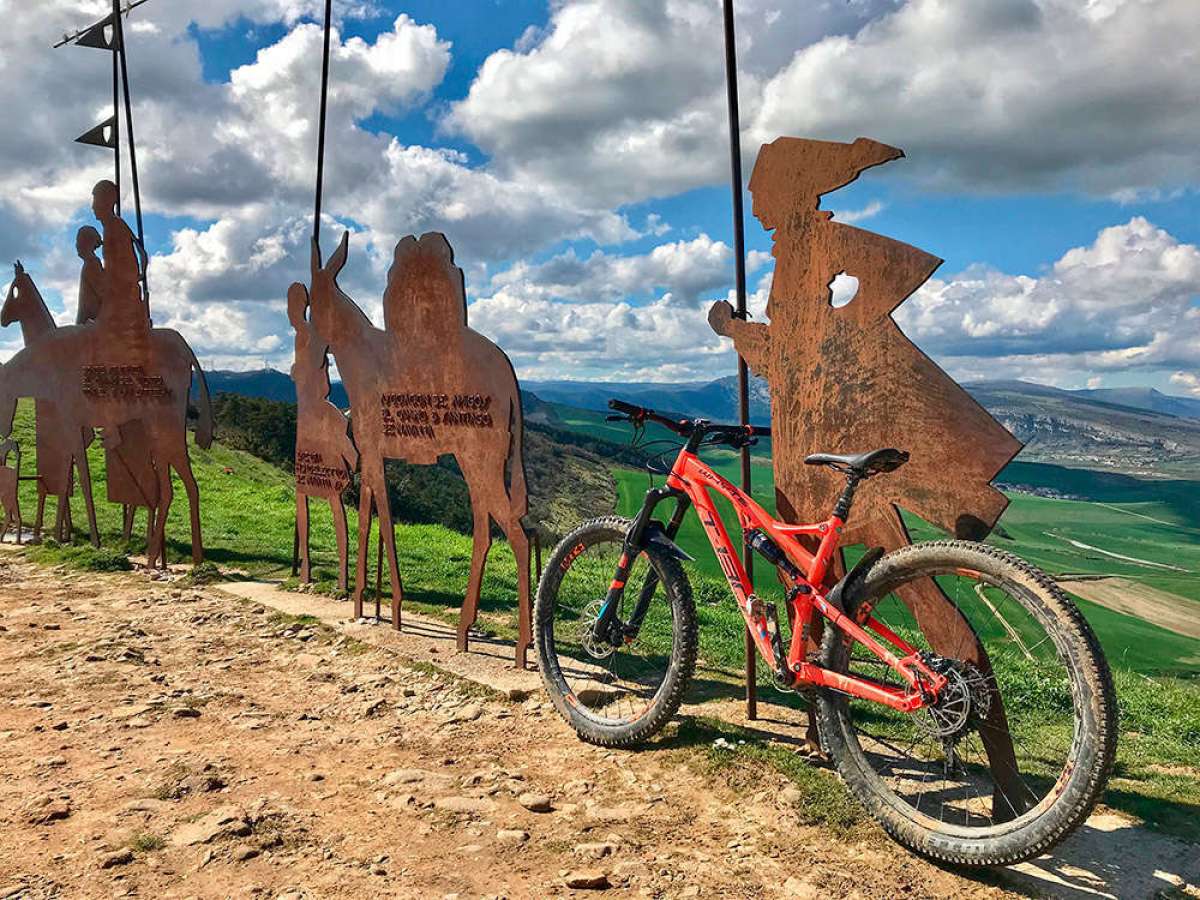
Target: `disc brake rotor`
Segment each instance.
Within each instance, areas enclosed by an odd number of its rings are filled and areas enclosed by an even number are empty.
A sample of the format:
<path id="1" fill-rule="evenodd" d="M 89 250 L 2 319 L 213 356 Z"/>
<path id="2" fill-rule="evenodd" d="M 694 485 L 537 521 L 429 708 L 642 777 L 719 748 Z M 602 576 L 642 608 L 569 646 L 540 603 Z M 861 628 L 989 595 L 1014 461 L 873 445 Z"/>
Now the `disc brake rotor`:
<path id="1" fill-rule="evenodd" d="M 601 639 L 596 636 L 594 626 L 599 617 L 605 599 L 597 599 L 588 605 L 584 610 L 580 620 L 579 643 L 590 656 L 595 659 L 605 659 L 613 654 L 617 648 L 610 642 Z"/>

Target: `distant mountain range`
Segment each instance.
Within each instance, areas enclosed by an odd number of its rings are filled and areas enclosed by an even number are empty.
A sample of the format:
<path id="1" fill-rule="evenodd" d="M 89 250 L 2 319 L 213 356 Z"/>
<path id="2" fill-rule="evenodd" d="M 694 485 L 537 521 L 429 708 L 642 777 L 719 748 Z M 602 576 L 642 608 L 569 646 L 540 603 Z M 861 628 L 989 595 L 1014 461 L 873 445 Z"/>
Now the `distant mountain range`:
<path id="1" fill-rule="evenodd" d="M 1200 400 L 1165 394 L 1150 388 L 1064 390 L 1021 381 L 986 381 L 966 385 L 966 389 L 1026 445 L 1022 459 L 1130 472 L 1200 473 Z M 734 421 L 737 415 L 737 381 L 731 376 L 708 382 L 667 383 L 639 382 L 523 381 L 528 416 L 550 424 L 554 417 L 546 403 L 600 411 L 606 410 L 609 398 L 616 397 L 682 416 Z M 294 388 L 288 374 L 269 369 L 252 372 L 208 372 L 209 389 L 214 394 L 225 392 L 295 402 Z M 769 396 L 766 383 L 758 379 L 751 379 L 751 421 L 769 423 Z M 343 407 L 347 402 L 342 386 L 335 382 L 330 399 Z"/>

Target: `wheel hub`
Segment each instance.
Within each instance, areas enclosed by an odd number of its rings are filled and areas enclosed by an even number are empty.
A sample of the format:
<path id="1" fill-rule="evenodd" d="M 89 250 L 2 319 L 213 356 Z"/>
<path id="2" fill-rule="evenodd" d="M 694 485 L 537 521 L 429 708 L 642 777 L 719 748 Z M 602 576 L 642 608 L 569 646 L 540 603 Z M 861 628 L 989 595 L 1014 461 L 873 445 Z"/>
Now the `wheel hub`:
<path id="1" fill-rule="evenodd" d="M 605 601 L 601 598 L 594 601 L 585 608 L 580 621 L 579 642 L 586 652 L 594 659 L 605 659 L 614 653 L 616 648 L 612 643 L 597 635 L 595 627 Z"/>

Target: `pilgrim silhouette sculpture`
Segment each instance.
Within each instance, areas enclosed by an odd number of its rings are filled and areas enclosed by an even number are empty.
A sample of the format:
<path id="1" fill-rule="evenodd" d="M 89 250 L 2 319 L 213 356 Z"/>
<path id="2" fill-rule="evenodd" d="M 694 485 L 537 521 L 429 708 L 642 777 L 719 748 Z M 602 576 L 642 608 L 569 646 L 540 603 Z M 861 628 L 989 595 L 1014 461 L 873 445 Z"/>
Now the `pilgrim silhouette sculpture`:
<path id="1" fill-rule="evenodd" d="M 862 483 L 843 540 L 892 551 L 911 542 L 900 509 L 906 510 L 960 538 L 979 540 L 993 528 L 1008 500 L 990 483 L 1022 445 L 902 333 L 890 315 L 942 264 L 938 258 L 898 241 L 833 221 L 831 212 L 820 210 L 821 197 L 854 181 L 864 170 L 903 157 L 903 151 L 863 137 L 849 144 L 784 137 L 762 147 L 750 182 L 754 214 L 773 235 L 776 266 L 764 324 L 738 320 L 728 302 L 716 302 L 709 312 L 712 329 L 730 338 L 751 369 L 769 383 L 771 401 L 773 458 L 778 515 L 791 523 L 823 520 L 842 486 L 838 475 L 824 467 L 805 465 L 805 457 L 812 452 L 856 452 L 890 445 L 910 451 L 911 461 L 894 475 Z M 957 653 L 990 671 L 985 651 L 935 582 L 927 580 L 899 593 L 936 649 L 974 646 L 974 653 Z M 1015 768 L 1002 702 L 992 703 L 992 730 L 986 749 L 998 781 Z M 858 279 L 857 294 L 835 309 L 830 285 L 842 272 Z"/>
<path id="2" fill-rule="evenodd" d="M 123 506 L 123 539 L 127 541 L 131 538 L 137 508 L 145 508 L 147 515 L 147 541 L 151 540 L 159 497 L 157 477 L 152 460 L 145 450 L 148 439 L 140 422 L 129 422 L 118 427 L 117 441 L 107 441 L 105 448 L 106 466 L 106 491 L 108 501 Z M 80 278 L 76 324 L 84 326 L 98 321 L 108 288 L 105 266 L 95 254 L 103 245 L 103 239 L 93 226 L 84 226 L 77 232 L 76 247 L 82 263 Z"/>

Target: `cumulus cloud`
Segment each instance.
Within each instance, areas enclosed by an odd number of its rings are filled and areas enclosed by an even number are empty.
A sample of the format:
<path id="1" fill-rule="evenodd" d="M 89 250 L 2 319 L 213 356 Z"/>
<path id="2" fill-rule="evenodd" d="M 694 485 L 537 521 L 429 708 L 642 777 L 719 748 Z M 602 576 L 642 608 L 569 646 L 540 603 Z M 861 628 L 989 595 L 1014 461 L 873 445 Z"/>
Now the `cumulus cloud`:
<path id="1" fill-rule="evenodd" d="M 974 0 L 949 4 L 940 0 L 912 0 L 896 12 L 876 20 L 855 35 L 828 37 L 804 49 L 765 85 L 751 134 L 763 142 L 783 133 L 844 140 L 863 133 L 907 150 L 913 174 L 948 188 L 971 191 L 1023 190 L 1068 187 L 1104 194 L 1195 184 L 1200 158 L 1200 122 L 1194 114 L 1195 82 L 1187 76 L 1200 38 L 1200 19 L 1191 0 L 1114 0 L 1104 3 L 1069 0 Z"/>
<path id="2" fill-rule="evenodd" d="M 906 149 L 912 162 L 897 177 L 916 178 L 935 187 L 973 192 L 1024 191 L 1052 186 L 1127 198 L 1195 185 L 1200 161 L 1200 122 L 1194 114 L 1194 49 L 1200 41 L 1200 19 L 1191 0 L 1114 0 L 1102 4 L 1065 0 L 991 0 L 784 4 L 747 0 L 739 4 L 744 149 L 748 167 L 761 144 L 784 134 L 846 140 L 865 134 Z M 678 0 L 653 4 L 633 0 L 568 0 L 557 5 L 547 28 L 493 54 L 480 70 L 466 98 L 451 107 L 443 126 L 485 148 L 504 169 L 553 182 L 575 197 L 606 198 L 614 205 L 724 181 L 727 151 L 719 5 L 701 0 Z"/>
<path id="3" fill-rule="evenodd" d="M 167 249 L 150 260 L 155 321 L 180 327 L 196 344 L 224 357 L 271 352 L 267 335 L 288 330 L 276 304 L 289 283 L 308 272 L 308 221 L 314 175 L 321 28 L 298 20 L 322 4 L 265 0 L 218 0 L 190 13 L 171 5 L 130 32 L 130 60 L 145 211 L 196 220 L 170 236 Z M 552 187 L 523 183 L 470 163 L 455 150 L 408 145 L 360 124 L 374 115 L 396 115 L 423 105 L 449 69 L 452 47 L 432 27 L 400 14 L 372 40 L 333 35 L 325 206 L 329 233 L 345 224 L 358 234 L 347 276 L 369 309 L 379 294 L 391 245 L 404 234 L 446 230 L 465 265 L 483 273 L 489 263 L 521 256 L 564 238 L 588 238 L 605 245 L 637 236 L 624 217 L 606 205 L 591 207 L 565 202 Z M 57 0 L 36 11 L 20 6 L 0 50 L 0 95 L 18 126 L 0 133 L 0 256 L 28 255 L 50 241 L 69 241 L 73 227 L 92 218 L 86 210 L 94 181 L 111 175 L 111 156 L 70 140 L 106 113 L 108 58 L 102 53 L 68 47 L 55 52 L 15 37 L 42 28 L 65 31 L 104 13 L 103 4 Z M 222 82 L 206 81 L 191 27 L 217 27 L 241 18 L 293 26 Z M 32 264 L 49 302 L 65 314 L 78 264 L 71 254 L 51 253 Z M 368 4 L 345 3 L 338 7 L 344 16 L 371 10 Z"/>
<path id="4" fill-rule="evenodd" d="M 726 286 L 732 278 L 733 252 L 728 245 L 703 234 L 692 240 L 662 244 L 643 255 L 612 255 L 599 250 L 583 259 L 571 249 L 540 264 L 520 263 L 493 277 L 492 287 L 502 288 L 520 285 L 524 295 L 568 301 L 599 301 L 614 302 L 642 297 L 661 289 L 676 304 L 695 305 L 702 297 Z"/>
<path id="5" fill-rule="evenodd" d="M 550 180 L 570 196 L 616 204 L 665 195 L 726 178 L 728 157 L 721 6 L 704 0 L 670 0 L 658 4 L 635 0 L 573 0 L 556 4 L 550 24 L 540 32 L 524 37 L 516 48 L 497 51 L 482 66 L 466 98 L 452 106 L 443 124 L 447 130 L 467 137 L 491 154 L 496 165 L 532 180 Z M 796 49 L 826 34 L 848 32 L 897 6 L 894 2 L 859 0 L 849 3 L 781 4 L 774 0 L 746 0 L 738 4 L 743 69 L 742 100 L 747 122 L 755 112 L 764 79 L 787 62 Z"/>
<path id="6" fill-rule="evenodd" d="M 1165 371 L 1193 367 L 1200 354 L 1200 248 L 1183 242 L 1141 217 L 1102 230 L 1091 245 L 1068 250 L 1043 276 L 1011 275 L 977 266 L 949 279 L 932 279 L 896 311 L 896 320 L 911 338 L 933 355 L 961 366 L 981 368 L 981 360 L 995 360 L 1002 371 L 1019 372 L 1037 380 L 1040 370 L 1067 371 L 1134 369 Z"/>
<path id="7" fill-rule="evenodd" d="M 1187 393 L 1200 398 L 1200 373 L 1193 371 L 1179 371 L 1172 374 L 1170 380 L 1172 384 L 1180 388 Z"/>
<path id="8" fill-rule="evenodd" d="M 729 342 L 712 332 L 706 320 L 710 300 L 719 298 L 734 303 L 734 291 L 725 289 L 732 277 L 732 250 L 703 234 L 696 239 L 659 245 L 647 253 L 620 257 L 599 253 L 583 259 L 568 252 L 539 265 L 518 264 L 490 279 L 490 295 L 474 291 L 468 281 L 468 293 L 477 297 L 469 306 L 469 324 L 500 343 L 510 355 L 523 378 L 595 378 L 662 381 L 715 379 L 733 373 L 736 359 Z M 747 305 L 752 316 L 761 318 L 765 309 L 772 275 L 768 268 L 751 287 Z M 754 253 L 749 269 L 760 270 L 770 254 Z"/>
<path id="9" fill-rule="evenodd" d="M 1161 377 L 1190 392 L 1200 393 L 1200 248 L 1181 241 L 1139 216 L 1102 230 L 1090 244 L 1067 251 L 1041 275 L 1015 275 L 978 265 L 950 277 L 932 279 L 896 311 L 895 320 L 905 333 L 961 381 L 1020 378 L 1067 386 L 1082 386 L 1098 372 L 1136 371 Z M 729 248 L 702 236 L 695 241 L 664 244 L 646 254 L 622 258 L 598 253 L 584 259 L 568 252 L 538 265 L 519 264 L 491 279 L 490 293 L 470 306 L 471 323 L 509 348 L 524 375 L 544 377 L 596 377 L 694 380 L 720 376 L 731 368 L 733 357 L 729 343 L 711 333 L 706 320 L 708 300 L 726 293 Z M 761 320 L 770 291 L 772 266 L 760 270 L 748 303 L 751 314 Z M 628 299 L 650 283 L 662 291 L 643 302 Z M 676 279 L 683 273 L 694 279 L 691 290 Z M 754 261 L 763 267 L 770 256 L 761 253 Z M 703 287 L 700 272 L 712 275 Z"/>

